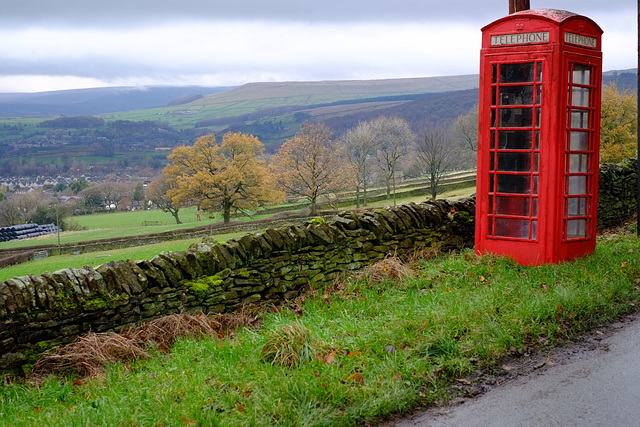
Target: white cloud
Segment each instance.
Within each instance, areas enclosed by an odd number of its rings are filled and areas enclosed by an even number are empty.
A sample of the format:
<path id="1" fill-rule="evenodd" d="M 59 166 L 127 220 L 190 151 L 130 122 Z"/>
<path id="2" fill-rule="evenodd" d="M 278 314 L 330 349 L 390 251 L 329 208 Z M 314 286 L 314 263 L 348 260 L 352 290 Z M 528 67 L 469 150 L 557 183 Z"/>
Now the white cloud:
<path id="1" fill-rule="evenodd" d="M 59 76 L 37 75 L 10 75 L 8 76 L 0 76 L 0 92 L 41 92 L 58 90 L 104 87 L 112 85 L 107 82 L 92 78 L 85 78 L 74 76 Z"/>
<path id="2" fill-rule="evenodd" d="M 429 76 L 478 73 L 481 27 L 507 13 L 507 2 L 490 2 L 482 7 L 474 0 L 453 0 L 440 3 L 421 0 L 352 0 L 348 2 L 331 0 L 312 4 L 275 0 L 267 5 L 251 0 L 237 0 L 233 2 L 185 0 L 178 9 L 173 1 L 117 0 L 100 10 L 88 9 L 84 0 L 58 0 L 55 7 L 34 10 L 33 19 L 29 19 L 29 9 L 37 0 L 20 0 L 4 10 L 0 20 L 7 20 L 0 30 L 0 91 L 35 91 L 67 88 L 73 85 L 148 85 L 165 84 L 236 85 L 253 81 L 367 79 Z M 606 8 L 601 0 L 557 0 L 551 1 L 537 0 L 533 6 L 572 9 L 590 16 L 604 28 L 604 70 L 636 67 L 635 9 L 629 14 L 627 1 L 608 0 Z M 256 7 L 243 13 L 241 6 L 252 2 Z"/>

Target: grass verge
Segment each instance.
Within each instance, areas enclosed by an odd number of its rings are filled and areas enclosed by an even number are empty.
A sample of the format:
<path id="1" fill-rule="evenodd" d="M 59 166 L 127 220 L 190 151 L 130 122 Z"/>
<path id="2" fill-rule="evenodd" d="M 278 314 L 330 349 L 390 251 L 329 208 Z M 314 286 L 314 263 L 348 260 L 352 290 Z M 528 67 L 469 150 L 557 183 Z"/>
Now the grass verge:
<path id="1" fill-rule="evenodd" d="M 311 291 L 288 307 L 262 315 L 262 328 L 240 330 L 232 338 L 179 339 L 168 353 L 159 352 L 151 358 L 108 365 L 103 377 L 88 379 L 54 376 L 37 386 L 9 382 L 0 388 L 0 424 L 16 426 L 126 425 L 135 426 L 216 425 L 225 426 L 250 425 L 360 425 L 447 399 L 448 384 L 477 370 L 490 368 L 504 357 L 530 347 L 541 349 L 570 339 L 592 327 L 635 310 L 639 301 L 640 241 L 633 235 L 612 235 L 600 237 L 595 255 L 557 265 L 523 267 L 499 257 L 477 257 L 470 251 L 428 259 L 418 258 L 411 265 L 415 273 L 401 280 L 385 278 L 378 271 L 385 271 L 384 262 L 375 273 L 341 281 L 328 288 Z M 387 271 L 398 271 L 387 259 Z"/>

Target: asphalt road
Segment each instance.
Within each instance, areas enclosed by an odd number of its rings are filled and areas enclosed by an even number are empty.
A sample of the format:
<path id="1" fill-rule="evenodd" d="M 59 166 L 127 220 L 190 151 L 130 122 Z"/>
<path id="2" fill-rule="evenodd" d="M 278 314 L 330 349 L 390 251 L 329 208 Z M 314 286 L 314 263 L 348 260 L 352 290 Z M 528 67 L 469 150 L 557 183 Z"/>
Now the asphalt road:
<path id="1" fill-rule="evenodd" d="M 448 406 L 435 408 L 389 424 L 398 427 L 420 426 L 425 427 L 480 427 L 578 426 L 583 427 L 640 427 L 640 316 L 634 315 L 622 321 L 588 334 L 582 342 L 538 356 L 539 360 L 531 364 L 539 368 L 530 370 L 474 398 L 457 399 Z"/>

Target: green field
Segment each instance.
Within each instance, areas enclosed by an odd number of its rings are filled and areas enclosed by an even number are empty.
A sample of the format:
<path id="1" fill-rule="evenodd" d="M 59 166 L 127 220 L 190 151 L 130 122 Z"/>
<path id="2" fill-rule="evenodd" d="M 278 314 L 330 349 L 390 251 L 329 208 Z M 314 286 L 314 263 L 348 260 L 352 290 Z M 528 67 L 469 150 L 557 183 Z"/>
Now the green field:
<path id="1" fill-rule="evenodd" d="M 158 210 L 152 210 L 98 214 L 73 217 L 73 221 L 88 230 L 80 231 L 69 231 L 60 233 L 61 244 L 83 242 L 107 238 L 141 235 L 181 229 L 187 229 L 220 221 L 219 216 L 213 219 L 201 214 L 202 222 L 197 222 L 195 208 L 185 208 L 180 211 L 180 218 L 184 223 L 177 226 L 171 215 Z M 192 239 L 166 242 L 139 247 L 81 254 L 82 255 L 64 255 L 58 256 L 52 253 L 50 257 L 0 269 L 0 282 L 13 277 L 30 274 L 39 274 L 45 271 L 54 271 L 65 268 L 89 265 L 94 267 L 109 261 L 125 259 L 149 259 L 163 251 L 184 250 L 191 244 L 203 239 Z M 26 248 L 37 245 L 57 244 L 57 235 L 48 235 L 26 240 L 0 243 L 0 248 L 10 248 L 17 247 Z M 441 197 L 453 200 L 470 196 L 475 190 L 475 186 L 444 193 Z M 216 234 L 212 231 L 212 237 L 221 242 L 244 235 L 244 232 L 229 234 Z M 398 198 L 398 204 L 415 202 L 419 203 L 425 200 L 425 196 L 414 196 L 416 197 Z M 370 204 L 369 207 L 381 207 L 390 205 L 388 199 Z M 142 226 L 143 221 L 158 221 L 163 225 Z M 264 218 L 266 215 L 257 215 L 254 219 Z M 242 220 L 248 221 L 252 218 L 246 217 Z M 351 205 L 344 210 L 355 208 Z"/>
<path id="2" fill-rule="evenodd" d="M 82 253 L 78 255 L 66 255 L 68 254 L 50 256 L 44 259 L 31 261 L 21 264 L 0 269 L 0 282 L 4 281 L 11 278 L 31 274 L 40 274 L 46 271 L 56 271 L 65 268 L 80 268 L 87 265 L 94 268 L 107 262 L 123 260 L 129 259 L 134 260 L 150 259 L 164 251 L 179 251 L 187 249 L 191 244 L 201 242 L 201 238 L 190 239 L 171 241 L 129 248 L 94 252 Z M 231 238 L 239 237 L 245 234 L 243 231 L 238 233 L 233 233 L 216 235 L 215 239 L 220 242 L 224 242 Z"/>

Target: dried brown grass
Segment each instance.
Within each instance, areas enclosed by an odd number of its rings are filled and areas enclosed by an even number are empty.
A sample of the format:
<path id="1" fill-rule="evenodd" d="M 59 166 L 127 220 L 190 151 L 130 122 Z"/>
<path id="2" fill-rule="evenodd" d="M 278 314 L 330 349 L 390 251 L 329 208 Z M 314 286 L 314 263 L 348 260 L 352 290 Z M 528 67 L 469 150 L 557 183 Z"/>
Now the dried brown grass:
<path id="1" fill-rule="evenodd" d="M 394 255 L 390 255 L 381 260 L 376 263 L 366 267 L 360 272 L 355 274 L 354 277 L 370 285 L 373 284 L 378 284 L 391 279 L 396 280 L 401 280 L 415 276 L 415 271 L 398 257 Z"/>
<path id="2" fill-rule="evenodd" d="M 154 350 L 166 352 L 179 338 L 187 337 L 198 339 L 211 336 L 222 338 L 231 334 L 241 327 L 252 327 L 257 325 L 258 317 L 246 311 L 230 314 L 217 314 L 212 316 L 203 314 L 192 315 L 188 314 L 174 314 L 156 319 L 137 327 L 131 327 L 119 333 L 112 332 L 102 333 L 89 333 L 78 338 L 70 344 L 56 349 L 54 353 L 44 353 L 35 364 L 31 376 L 32 382 L 38 382 L 50 375 L 66 372 L 72 373 L 82 378 L 103 376 L 107 365 L 117 363 L 129 362 L 150 357 Z"/>

